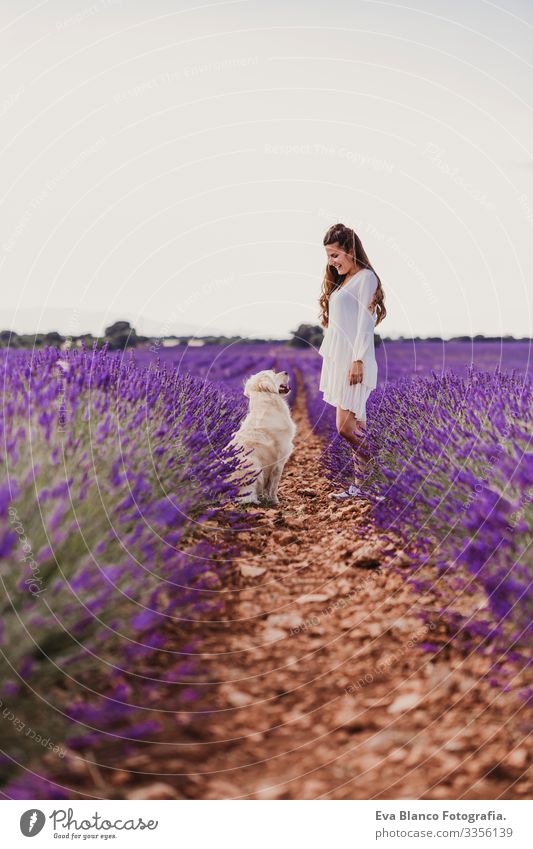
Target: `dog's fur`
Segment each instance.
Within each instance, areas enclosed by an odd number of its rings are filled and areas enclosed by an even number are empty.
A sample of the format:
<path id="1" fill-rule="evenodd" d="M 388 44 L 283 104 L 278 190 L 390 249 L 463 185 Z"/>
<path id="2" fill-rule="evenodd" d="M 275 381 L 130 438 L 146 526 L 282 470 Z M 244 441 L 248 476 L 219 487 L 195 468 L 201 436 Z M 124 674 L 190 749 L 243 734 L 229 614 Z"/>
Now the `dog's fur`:
<path id="1" fill-rule="evenodd" d="M 241 468 L 238 473 L 242 477 L 245 470 L 251 478 L 251 468 L 256 473 L 253 481 L 241 487 L 236 501 L 258 503 L 262 498 L 279 505 L 278 488 L 283 469 L 293 450 L 293 441 L 297 428 L 292 420 L 288 404 L 282 395 L 290 392 L 288 372 L 277 373 L 272 370 L 263 370 L 245 380 L 244 393 L 249 399 L 249 410 L 239 429 L 234 435 L 230 444 L 245 449 Z"/>

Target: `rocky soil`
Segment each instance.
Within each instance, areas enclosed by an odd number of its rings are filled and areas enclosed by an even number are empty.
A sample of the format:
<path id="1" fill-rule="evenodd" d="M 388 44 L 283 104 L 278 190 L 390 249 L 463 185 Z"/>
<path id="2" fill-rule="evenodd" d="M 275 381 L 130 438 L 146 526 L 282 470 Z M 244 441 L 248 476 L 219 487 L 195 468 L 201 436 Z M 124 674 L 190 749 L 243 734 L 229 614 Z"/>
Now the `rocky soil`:
<path id="1" fill-rule="evenodd" d="M 415 594 L 406 581 L 410 562 L 400 549 L 388 553 L 372 521 L 371 506 L 363 500 L 336 503 L 330 496 L 333 487 L 320 474 L 321 441 L 311 431 L 301 390 L 292 413 L 298 427 L 295 449 L 282 477 L 279 507 L 250 508 L 250 527 L 239 536 L 242 553 L 231 565 L 221 619 L 198 626 L 206 670 L 203 699 L 192 705 L 180 736 L 143 749 L 140 754 L 113 757 L 88 766 L 84 776 L 63 774 L 63 782 L 84 797 L 234 799 L 469 799 L 528 798 L 533 792 L 533 780 L 527 769 L 531 715 L 517 699 L 515 694 L 490 685 L 487 661 L 478 654 L 463 654 L 448 641 L 434 596 Z M 442 647 L 434 654 L 418 647 L 425 639 Z M 423 610 L 430 618 L 426 624 L 420 616 Z"/>

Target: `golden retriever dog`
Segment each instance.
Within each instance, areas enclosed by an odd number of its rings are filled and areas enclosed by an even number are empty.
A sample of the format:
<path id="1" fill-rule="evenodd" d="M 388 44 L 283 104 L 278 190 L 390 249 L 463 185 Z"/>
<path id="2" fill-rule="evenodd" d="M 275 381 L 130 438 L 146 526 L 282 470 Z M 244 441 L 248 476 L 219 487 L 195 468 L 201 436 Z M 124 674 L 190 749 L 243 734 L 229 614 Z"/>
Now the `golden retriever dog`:
<path id="1" fill-rule="evenodd" d="M 284 467 L 293 450 L 293 440 L 297 429 L 292 419 L 288 405 L 284 397 L 290 390 L 288 373 L 263 370 L 249 377 L 244 384 L 244 395 L 249 398 L 249 407 L 247 415 L 229 444 L 244 449 L 242 468 L 237 473 L 240 477 L 243 471 L 247 471 L 249 478 L 254 471 L 255 477 L 251 483 L 246 483 L 241 487 L 237 501 L 241 503 L 248 502 L 258 504 L 262 498 L 279 505 L 278 487 Z"/>

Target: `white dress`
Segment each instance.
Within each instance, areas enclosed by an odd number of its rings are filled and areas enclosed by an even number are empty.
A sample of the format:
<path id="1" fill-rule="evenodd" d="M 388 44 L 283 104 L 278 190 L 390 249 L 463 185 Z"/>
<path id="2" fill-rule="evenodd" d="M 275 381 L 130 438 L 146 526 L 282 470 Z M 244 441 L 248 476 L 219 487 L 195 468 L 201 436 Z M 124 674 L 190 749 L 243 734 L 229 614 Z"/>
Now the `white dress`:
<path id="1" fill-rule="evenodd" d="M 323 359 L 319 388 L 325 401 L 333 406 L 352 411 L 358 419 L 366 421 L 366 402 L 370 393 L 377 386 L 377 365 L 374 346 L 374 332 L 377 316 L 368 309 L 377 287 L 377 276 L 372 269 L 363 269 L 358 272 L 346 283 L 331 293 L 329 301 L 329 320 L 319 352 Z M 348 377 L 353 360 L 363 360 L 363 383 L 350 385 Z"/>

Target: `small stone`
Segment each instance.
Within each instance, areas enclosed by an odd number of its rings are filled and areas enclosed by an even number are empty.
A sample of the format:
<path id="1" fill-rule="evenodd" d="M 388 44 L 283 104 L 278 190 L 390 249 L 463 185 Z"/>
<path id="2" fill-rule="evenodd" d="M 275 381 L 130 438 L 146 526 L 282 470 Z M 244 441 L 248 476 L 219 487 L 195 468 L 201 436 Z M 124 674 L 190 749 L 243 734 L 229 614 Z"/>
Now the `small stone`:
<path id="1" fill-rule="evenodd" d="M 284 546 L 286 545 L 290 545 L 298 541 L 298 537 L 294 533 L 288 532 L 283 532 L 276 535 L 276 540 L 279 544 Z"/>
<path id="2" fill-rule="evenodd" d="M 354 707 L 353 701 L 349 703 L 344 703 L 336 712 L 333 717 L 335 724 L 351 731 L 362 731 L 367 729 L 367 724 L 362 717 L 360 709 Z"/>
<path id="3" fill-rule="evenodd" d="M 250 697 L 245 693 L 238 690 L 232 690 L 227 693 L 227 698 L 230 704 L 236 707 L 241 707 L 250 703 Z"/>
<path id="4" fill-rule="evenodd" d="M 123 770 L 115 770 L 112 774 L 110 778 L 110 783 L 114 785 L 119 786 L 126 784 L 132 777 L 131 773 Z"/>
<path id="5" fill-rule="evenodd" d="M 141 787 L 126 794 L 126 798 L 130 800 L 166 800 L 183 798 L 175 789 L 168 784 L 161 782 L 155 782 L 155 783 Z"/>
<path id="6" fill-rule="evenodd" d="M 273 642 L 278 641 L 287 638 L 287 633 L 279 628 L 272 627 L 268 627 L 262 632 L 261 637 L 262 641 Z"/>
<path id="7" fill-rule="evenodd" d="M 244 577 L 257 577 L 263 574 L 267 571 L 266 568 L 250 565 L 241 565 L 240 568 L 241 575 Z"/>
<path id="8" fill-rule="evenodd" d="M 393 714 L 400 713 L 411 709 L 417 706 L 419 702 L 419 695 L 416 693 L 406 693 L 397 697 L 387 709 L 389 713 Z"/>
<path id="9" fill-rule="evenodd" d="M 311 595 L 302 596 L 296 599 L 296 604 L 304 604 L 316 602 L 323 602 L 328 600 L 329 596 L 325 594 L 309 594 Z"/>
<path id="10" fill-rule="evenodd" d="M 280 799 L 283 792 L 283 787 L 277 786 L 277 782 L 273 778 L 271 784 L 264 784 L 258 787 L 255 792 L 258 799 L 265 800 L 271 800 Z"/>
<path id="11" fill-rule="evenodd" d="M 272 626 L 277 627 L 286 627 L 288 628 L 295 627 L 301 624 L 301 616 L 295 613 L 288 613 L 284 614 L 274 614 L 268 617 L 265 624 L 270 627 Z"/>
<path id="12" fill-rule="evenodd" d="M 518 748 L 513 751 L 506 757 L 504 761 L 505 765 L 521 769 L 527 765 L 528 761 L 528 754 L 525 748 Z"/>

